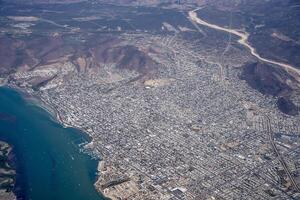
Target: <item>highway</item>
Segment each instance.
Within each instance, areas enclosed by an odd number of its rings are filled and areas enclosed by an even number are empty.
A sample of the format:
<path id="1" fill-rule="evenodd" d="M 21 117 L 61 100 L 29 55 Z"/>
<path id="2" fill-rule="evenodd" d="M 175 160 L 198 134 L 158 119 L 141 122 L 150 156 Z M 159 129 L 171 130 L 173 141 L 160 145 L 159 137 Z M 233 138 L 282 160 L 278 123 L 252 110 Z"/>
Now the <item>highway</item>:
<path id="1" fill-rule="evenodd" d="M 266 129 L 267 134 L 268 132 L 269 141 L 274 151 L 275 152 L 278 159 L 284 169 L 285 172 L 289 178 L 295 190 L 299 192 L 300 190 L 298 185 L 294 179 L 294 178 L 289 169 L 286 163 L 280 153 L 276 146 L 274 139 L 273 131 L 272 131 L 270 119 L 267 115 L 263 114 L 264 119 L 265 117 L 266 123 L 265 125 Z"/>

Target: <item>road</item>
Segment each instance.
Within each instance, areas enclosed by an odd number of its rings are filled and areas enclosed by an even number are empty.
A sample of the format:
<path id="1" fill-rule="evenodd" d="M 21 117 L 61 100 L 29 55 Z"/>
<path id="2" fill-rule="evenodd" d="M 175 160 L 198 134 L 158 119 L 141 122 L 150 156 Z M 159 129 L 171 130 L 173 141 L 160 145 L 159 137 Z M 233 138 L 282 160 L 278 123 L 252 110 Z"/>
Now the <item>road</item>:
<path id="1" fill-rule="evenodd" d="M 300 70 L 288 64 L 279 62 L 265 58 L 262 57 L 257 53 L 255 48 L 250 45 L 248 41 L 249 35 L 249 33 L 238 30 L 226 28 L 213 24 L 207 22 L 199 18 L 196 11 L 200 10 L 202 8 L 198 8 L 194 10 L 193 10 L 188 13 L 190 20 L 198 24 L 202 25 L 218 30 L 230 33 L 235 35 L 239 37 L 238 43 L 239 43 L 249 49 L 251 54 L 259 60 L 263 61 L 263 62 L 276 65 L 282 68 L 288 72 L 292 74 L 290 75 L 297 76 L 295 77 L 300 83 Z"/>
<path id="2" fill-rule="evenodd" d="M 266 123 L 266 130 L 268 134 L 269 138 L 269 141 L 272 146 L 273 149 L 276 154 L 277 157 L 279 161 L 284 169 L 285 172 L 289 178 L 293 186 L 293 187 L 296 191 L 300 191 L 300 189 L 296 181 L 295 180 L 282 156 L 278 150 L 274 141 L 273 130 L 272 132 L 270 119 L 267 115 L 263 114 L 264 119 L 265 117 Z"/>

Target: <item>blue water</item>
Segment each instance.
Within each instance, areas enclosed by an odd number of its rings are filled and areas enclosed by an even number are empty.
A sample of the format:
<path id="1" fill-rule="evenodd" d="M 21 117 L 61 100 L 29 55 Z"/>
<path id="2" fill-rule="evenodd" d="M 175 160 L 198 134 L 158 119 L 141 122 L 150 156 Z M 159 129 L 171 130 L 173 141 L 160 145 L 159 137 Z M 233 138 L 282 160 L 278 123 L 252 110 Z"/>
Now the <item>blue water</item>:
<path id="1" fill-rule="evenodd" d="M 30 200 L 100 200 L 104 199 L 95 189 L 93 185 L 96 178 L 97 160 L 93 160 L 89 155 L 80 152 L 80 148 L 77 144 L 83 141 L 88 141 L 89 139 L 86 135 L 78 130 L 70 128 L 65 128 L 51 118 L 51 116 L 44 110 L 25 99 L 18 92 L 8 88 L 0 88 L 0 140 L 4 140 L 11 144 L 16 158 L 17 176 L 17 187 L 16 192 L 19 199 Z"/>

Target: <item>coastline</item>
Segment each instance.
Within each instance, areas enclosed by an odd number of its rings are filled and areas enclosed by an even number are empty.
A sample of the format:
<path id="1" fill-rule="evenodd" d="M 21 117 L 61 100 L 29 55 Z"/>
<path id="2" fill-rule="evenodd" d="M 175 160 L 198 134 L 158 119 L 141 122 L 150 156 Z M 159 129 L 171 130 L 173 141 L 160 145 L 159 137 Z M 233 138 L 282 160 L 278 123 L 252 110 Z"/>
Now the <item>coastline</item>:
<path id="1" fill-rule="evenodd" d="M 88 131 L 83 129 L 82 127 L 74 126 L 65 122 L 64 122 L 63 118 L 59 112 L 59 111 L 54 108 L 50 105 L 45 102 L 41 97 L 28 90 L 21 88 L 17 87 L 17 86 L 5 83 L 1 83 L 0 87 L 7 88 L 13 90 L 14 90 L 20 94 L 24 99 L 28 100 L 29 103 L 40 108 L 48 113 L 50 117 L 50 119 L 56 122 L 62 126 L 64 128 L 69 128 L 74 129 L 78 131 L 86 137 L 88 143 L 83 146 L 78 148 L 88 149 L 87 148 L 88 146 L 92 146 L 93 144 L 93 138 L 88 132 Z M 100 183 L 101 168 L 103 168 L 99 166 L 103 166 L 104 160 L 103 158 L 97 157 L 98 164 L 96 170 L 97 171 L 93 185 L 97 192 L 104 198 L 108 200 L 112 199 L 108 197 L 104 195 L 103 191 L 100 191 L 96 186 L 99 181 Z M 13 193 L 15 197 L 15 199 L 7 199 L 10 200 L 16 200 L 18 191 L 13 191 Z M 88 153 L 91 158 L 92 159 L 96 159 L 93 157 Z"/>
<path id="2" fill-rule="evenodd" d="M 2 178 L 1 182 L 0 195 L 0 199 L 11 200 L 15 200 L 17 199 L 17 195 L 15 194 L 16 184 L 16 175 L 17 177 L 16 171 L 16 167 L 14 163 L 14 161 L 13 146 L 6 141 L 1 139 L 0 141 L 1 155 L 1 164 L 0 169 L 1 169 L 0 173 Z M 5 184 L 11 184 L 6 186 L 5 185 Z"/>

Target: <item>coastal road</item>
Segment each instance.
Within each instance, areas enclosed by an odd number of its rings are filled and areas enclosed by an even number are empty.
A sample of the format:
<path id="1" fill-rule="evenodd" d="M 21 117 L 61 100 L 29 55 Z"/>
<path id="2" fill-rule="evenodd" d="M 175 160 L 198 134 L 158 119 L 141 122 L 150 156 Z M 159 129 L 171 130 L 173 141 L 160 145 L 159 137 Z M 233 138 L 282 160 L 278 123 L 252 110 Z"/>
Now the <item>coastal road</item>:
<path id="1" fill-rule="evenodd" d="M 249 49 L 251 54 L 259 60 L 263 61 L 263 62 L 276 65 L 282 68 L 288 72 L 295 77 L 298 82 L 300 82 L 300 70 L 288 64 L 279 62 L 265 58 L 261 57 L 257 52 L 255 48 L 250 45 L 248 41 L 249 35 L 249 33 L 243 31 L 227 28 L 222 27 L 214 24 L 209 23 L 203 20 L 198 17 L 197 12 L 199 10 L 203 8 L 197 8 L 197 9 L 190 11 L 189 10 L 188 16 L 189 14 L 189 19 L 195 23 L 212 28 L 218 30 L 230 33 L 235 35 L 239 37 L 238 43 L 239 43 Z"/>

